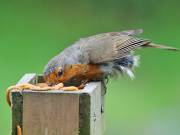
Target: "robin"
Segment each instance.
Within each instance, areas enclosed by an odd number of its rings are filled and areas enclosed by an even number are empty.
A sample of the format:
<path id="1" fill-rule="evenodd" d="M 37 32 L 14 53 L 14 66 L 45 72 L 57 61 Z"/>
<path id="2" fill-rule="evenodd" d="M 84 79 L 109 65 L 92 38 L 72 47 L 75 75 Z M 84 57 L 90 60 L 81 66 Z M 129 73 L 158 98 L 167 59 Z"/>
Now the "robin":
<path id="1" fill-rule="evenodd" d="M 143 30 L 139 29 L 137 30 L 130 30 L 119 32 L 114 32 L 104 33 L 96 35 L 81 39 L 70 46 L 49 61 L 45 67 L 43 75 L 44 76 L 45 84 L 39 84 L 35 85 L 29 84 L 24 84 L 16 86 L 12 86 L 8 89 L 7 94 L 7 100 L 10 106 L 10 100 L 9 95 L 11 90 L 14 89 L 21 90 L 25 89 L 42 90 L 52 90 L 56 89 L 69 90 L 78 90 L 82 88 L 87 83 L 91 81 L 103 81 L 111 77 L 116 76 L 120 74 L 127 74 L 132 80 L 134 77 L 133 71 L 134 67 L 138 66 L 139 56 L 134 55 L 133 53 L 136 49 L 140 48 L 144 48 L 148 47 L 157 48 L 168 50 L 176 51 L 179 49 L 175 48 L 166 46 L 152 43 L 151 40 L 139 38 L 135 36 L 143 32 Z M 63 87 L 70 84 L 74 86 Z"/>
<path id="2" fill-rule="evenodd" d="M 106 82 L 104 81 L 110 77 L 117 76 L 121 74 L 126 74 L 133 79 L 134 75 L 133 71 L 134 67 L 138 66 L 139 56 L 134 55 L 133 53 L 136 49 L 140 48 L 144 48 L 148 47 L 157 48 L 168 50 L 177 51 L 178 49 L 171 47 L 166 46 L 152 43 L 151 40 L 139 38 L 136 37 L 136 35 L 144 32 L 140 29 L 136 30 L 131 30 L 119 32 L 114 32 L 104 33 L 96 35 L 81 39 L 60 53 L 49 61 L 44 70 L 43 77 L 44 75 L 45 84 L 39 84 L 35 85 L 29 84 L 24 84 L 10 87 L 7 92 L 7 100 L 10 106 L 11 102 L 9 97 L 10 91 L 14 89 L 21 90 L 25 89 L 40 90 L 52 90 L 56 89 L 69 90 L 78 90 L 84 88 L 85 84 L 91 81 L 101 81 Z M 20 131 L 20 127 L 18 125 L 16 130 Z M 68 86 L 69 84 L 74 86 Z"/>
<path id="3" fill-rule="evenodd" d="M 45 67 L 44 72 L 44 78 L 47 83 L 52 85 L 60 83 L 76 84 L 82 86 L 81 84 L 84 84 L 84 82 L 95 81 L 101 81 L 107 78 L 115 76 L 121 73 L 126 73 L 130 78 L 134 79 L 133 68 L 138 66 L 139 57 L 134 55 L 133 51 L 141 47 L 141 48 L 150 47 L 176 51 L 176 48 L 169 47 L 152 43 L 149 39 L 141 39 L 134 36 L 142 32 L 142 30 L 128 30 L 130 31 L 115 32 L 105 33 L 96 35 L 81 39 L 50 60 Z"/>

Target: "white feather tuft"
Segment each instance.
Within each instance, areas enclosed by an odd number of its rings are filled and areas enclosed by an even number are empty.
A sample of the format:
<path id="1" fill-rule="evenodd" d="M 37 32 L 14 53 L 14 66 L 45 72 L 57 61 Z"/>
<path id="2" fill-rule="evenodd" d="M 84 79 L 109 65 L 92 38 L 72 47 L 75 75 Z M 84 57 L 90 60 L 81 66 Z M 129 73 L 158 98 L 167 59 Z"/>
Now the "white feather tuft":
<path id="1" fill-rule="evenodd" d="M 140 56 L 135 56 L 133 57 L 134 61 L 134 65 L 132 66 L 136 67 L 139 67 L 140 63 Z"/>
<path id="2" fill-rule="evenodd" d="M 131 69 L 130 69 L 126 67 L 120 66 L 120 67 L 124 73 L 126 73 L 132 80 L 136 77 L 135 76 Z"/>

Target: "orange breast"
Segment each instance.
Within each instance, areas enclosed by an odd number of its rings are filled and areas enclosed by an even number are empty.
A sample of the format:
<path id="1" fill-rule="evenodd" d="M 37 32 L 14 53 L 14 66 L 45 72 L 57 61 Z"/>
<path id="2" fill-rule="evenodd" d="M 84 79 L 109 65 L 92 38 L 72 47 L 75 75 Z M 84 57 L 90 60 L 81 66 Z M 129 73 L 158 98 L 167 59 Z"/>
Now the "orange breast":
<path id="1" fill-rule="evenodd" d="M 101 70 L 99 65 L 95 65 L 91 64 L 87 65 L 88 64 L 77 64 L 75 65 L 66 67 L 63 74 L 59 79 L 58 77 L 58 82 L 63 82 L 63 83 L 71 80 L 72 81 L 87 81 L 96 80 L 102 78 L 103 74 L 103 72 Z"/>

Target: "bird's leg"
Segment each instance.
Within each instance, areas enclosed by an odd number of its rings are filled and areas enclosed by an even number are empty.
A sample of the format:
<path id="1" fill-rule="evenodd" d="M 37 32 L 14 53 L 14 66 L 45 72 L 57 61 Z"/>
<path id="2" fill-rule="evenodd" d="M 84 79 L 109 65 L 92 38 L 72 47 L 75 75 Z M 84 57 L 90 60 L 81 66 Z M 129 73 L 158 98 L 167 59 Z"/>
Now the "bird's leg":
<path id="1" fill-rule="evenodd" d="M 86 85 L 88 82 L 88 80 L 86 80 L 82 82 L 80 86 L 78 86 L 79 89 L 83 89 Z"/>
<path id="2" fill-rule="evenodd" d="M 109 80 L 107 79 L 109 78 L 104 78 L 101 82 L 102 86 L 104 91 L 103 91 L 102 95 L 105 95 L 107 91 L 107 86 L 106 86 Z"/>

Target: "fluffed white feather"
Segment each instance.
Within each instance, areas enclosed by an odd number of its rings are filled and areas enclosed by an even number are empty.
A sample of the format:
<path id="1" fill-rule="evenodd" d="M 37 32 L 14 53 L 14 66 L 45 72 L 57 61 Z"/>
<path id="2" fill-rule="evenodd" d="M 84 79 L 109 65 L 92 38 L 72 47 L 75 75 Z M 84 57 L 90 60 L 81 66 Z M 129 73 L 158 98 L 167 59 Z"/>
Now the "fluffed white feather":
<path id="1" fill-rule="evenodd" d="M 131 69 L 130 69 L 126 67 L 120 66 L 120 67 L 124 73 L 126 73 L 132 80 L 136 77 L 135 76 Z"/>
<path id="2" fill-rule="evenodd" d="M 139 67 L 140 61 L 140 56 L 134 56 L 133 59 L 134 59 L 134 63 L 133 67 Z"/>

